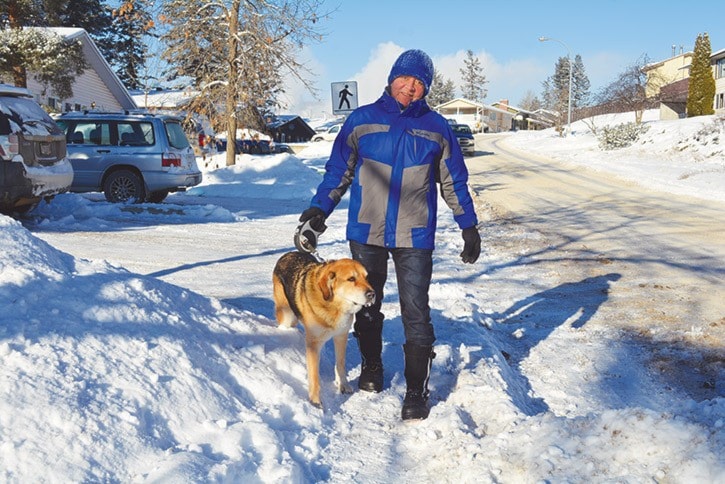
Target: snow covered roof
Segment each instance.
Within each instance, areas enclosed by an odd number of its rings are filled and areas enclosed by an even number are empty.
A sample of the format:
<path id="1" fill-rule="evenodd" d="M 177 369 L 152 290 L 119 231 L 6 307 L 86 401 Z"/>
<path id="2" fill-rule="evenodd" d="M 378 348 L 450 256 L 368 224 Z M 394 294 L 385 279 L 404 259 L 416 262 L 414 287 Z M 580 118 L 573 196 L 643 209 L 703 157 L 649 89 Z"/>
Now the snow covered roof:
<path id="1" fill-rule="evenodd" d="M 482 108 L 485 106 L 476 102 L 463 98 L 455 98 L 455 99 L 441 104 L 434 107 L 434 110 L 439 111 L 437 110 L 445 108 L 464 107 L 471 107 Z"/>
<path id="2" fill-rule="evenodd" d="M 193 90 L 187 89 L 166 90 L 160 89 L 149 90 L 148 92 L 141 90 L 132 90 L 131 95 L 137 105 L 142 108 L 173 109 L 177 109 L 188 105 L 200 92 Z"/>

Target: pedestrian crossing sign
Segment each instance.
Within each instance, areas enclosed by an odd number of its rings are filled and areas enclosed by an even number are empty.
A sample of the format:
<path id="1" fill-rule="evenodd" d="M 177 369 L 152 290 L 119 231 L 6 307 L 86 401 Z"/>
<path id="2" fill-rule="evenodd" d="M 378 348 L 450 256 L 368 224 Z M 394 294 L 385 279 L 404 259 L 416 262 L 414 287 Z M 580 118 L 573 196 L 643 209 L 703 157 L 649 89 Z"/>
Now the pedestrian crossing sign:
<path id="1" fill-rule="evenodd" d="M 357 81 L 345 81 L 343 82 L 335 82 L 331 83 L 332 104 L 332 111 L 334 115 L 348 114 L 358 107 L 358 102 Z"/>

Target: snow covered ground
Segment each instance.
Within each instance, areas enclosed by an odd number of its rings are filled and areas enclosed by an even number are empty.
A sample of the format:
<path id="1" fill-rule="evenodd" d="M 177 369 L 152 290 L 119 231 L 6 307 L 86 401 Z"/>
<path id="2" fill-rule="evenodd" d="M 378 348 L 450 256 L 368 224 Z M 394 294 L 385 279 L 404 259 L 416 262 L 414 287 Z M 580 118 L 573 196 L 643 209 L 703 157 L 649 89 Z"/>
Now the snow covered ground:
<path id="1" fill-rule="evenodd" d="M 427 421 L 403 425 L 398 417 L 404 390 L 401 324 L 393 275 L 386 291 L 385 361 L 386 389 L 381 393 L 335 394 L 332 383 L 333 354 L 330 342 L 322 356 L 323 412 L 307 402 L 303 330 L 279 330 L 273 320 L 270 277 L 274 260 L 289 247 L 297 215 L 307 204 L 331 144 L 318 142 L 296 156 L 240 157 L 237 166 L 222 168 L 223 158 L 204 161 L 205 179 L 201 186 L 169 197 L 163 205 L 111 206 L 97 195 L 63 194 L 22 222 L 0 217 L 0 482 L 580 482 L 725 482 L 725 397 L 721 357 L 711 399 L 697 400 L 650 375 L 636 346 L 605 325 L 577 324 L 586 308 L 592 321 L 605 317 L 613 302 L 603 296 L 618 279 L 606 271 L 579 286 L 560 285 L 551 275 L 516 266 L 487 274 L 486 266 L 505 266 L 535 235 L 514 226 L 481 226 L 485 249 L 475 266 L 460 264 L 461 237 L 448 212 L 442 207 L 431 297 L 438 339 L 431 383 L 433 408 Z M 576 122 L 572 138 L 562 140 L 550 131 L 510 134 L 507 145 L 575 163 L 585 151 L 587 164 L 663 191 L 700 197 L 705 204 L 725 202 L 725 131 L 722 118 L 708 117 L 653 123 L 641 142 L 617 152 L 600 152 L 584 125 Z M 71 235 L 75 253 L 95 253 L 99 232 L 110 250 L 161 232 L 168 241 L 138 259 L 152 267 L 178 250 L 207 255 L 212 276 L 208 281 L 186 266 L 136 271 L 102 259 L 73 256 L 44 241 Z M 344 204 L 332 215 L 321 249 L 325 258 L 345 257 Z M 352 340 L 347 364 L 350 381 L 355 385 L 361 359 Z M 173 239 L 180 232 L 195 235 L 195 247 L 178 248 Z M 538 304 L 552 320 L 537 320 L 531 308 Z M 486 239 L 493 236 L 511 243 L 486 246 Z M 539 382 L 552 380 L 559 383 L 537 392 Z M 224 297 L 209 296 L 205 288 L 213 286 Z"/>

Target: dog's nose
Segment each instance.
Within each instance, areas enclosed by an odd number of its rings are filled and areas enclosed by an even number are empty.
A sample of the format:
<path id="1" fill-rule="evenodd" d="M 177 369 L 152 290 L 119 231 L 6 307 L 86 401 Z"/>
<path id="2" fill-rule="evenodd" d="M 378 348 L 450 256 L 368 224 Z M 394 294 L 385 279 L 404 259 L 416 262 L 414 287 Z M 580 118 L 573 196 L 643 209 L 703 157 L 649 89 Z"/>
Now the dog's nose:
<path id="1" fill-rule="evenodd" d="M 365 294 L 366 301 L 367 301 L 366 305 L 372 305 L 375 301 L 375 299 L 376 295 L 374 290 L 367 290 Z"/>

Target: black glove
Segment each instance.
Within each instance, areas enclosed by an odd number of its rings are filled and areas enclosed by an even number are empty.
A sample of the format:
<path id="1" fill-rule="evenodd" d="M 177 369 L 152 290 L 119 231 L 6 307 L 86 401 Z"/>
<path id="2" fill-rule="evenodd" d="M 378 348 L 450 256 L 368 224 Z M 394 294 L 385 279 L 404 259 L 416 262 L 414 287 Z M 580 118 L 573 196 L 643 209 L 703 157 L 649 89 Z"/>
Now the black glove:
<path id="1" fill-rule="evenodd" d="M 299 218 L 299 222 L 303 223 L 309 220 L 310 222 L 310 227 L 319 233 L 323 233 L 326 229 L 325 221 L 326 217 L 324 213 L 320 208 L 316 207 L 310 207 L 302 212 Z"/>
<path id="2" fill-rule="evenodd" d="M 460 255 L 464 263 L 474 263 L 479 257 L 481 249 L 481 239 L 476 226 L 472 226 L 462 230 L 462 235 L 464 242 L 464 248 Z"/>

